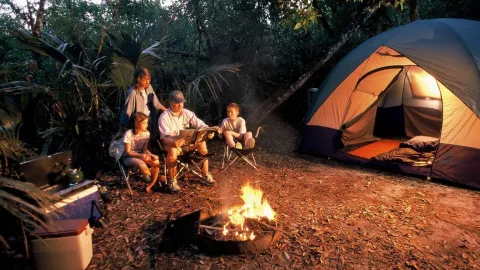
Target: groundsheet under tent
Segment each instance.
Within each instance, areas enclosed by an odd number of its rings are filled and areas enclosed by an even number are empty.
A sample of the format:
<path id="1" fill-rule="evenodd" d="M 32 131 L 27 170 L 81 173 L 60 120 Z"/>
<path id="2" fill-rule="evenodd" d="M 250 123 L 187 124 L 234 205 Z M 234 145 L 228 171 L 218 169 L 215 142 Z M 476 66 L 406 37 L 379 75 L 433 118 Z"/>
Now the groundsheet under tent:
<path id="1" fill-rule="evenodd" d="M 364 158 L 369 159 L 378 155 L 382 153 L 388 152 L 399 147 L 399 145 L 404 141 L 394 140 L 389 140 L 384 139 L 377 141 L 367 145 L 363 146 L 348 153 L 352 155 Z"/>

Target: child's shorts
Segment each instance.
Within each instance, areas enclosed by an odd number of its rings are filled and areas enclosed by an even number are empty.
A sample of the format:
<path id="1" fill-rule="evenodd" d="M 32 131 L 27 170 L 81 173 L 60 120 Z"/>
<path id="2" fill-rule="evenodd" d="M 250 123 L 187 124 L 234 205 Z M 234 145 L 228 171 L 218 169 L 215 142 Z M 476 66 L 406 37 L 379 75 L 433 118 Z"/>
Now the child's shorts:
<path id="1" fill-rule="evenodd" d="M 140 168 L 142 165 L 147 166 L 147 164 L 142 160 L 138 158 L 128 157 L 124 157 L 123 160 L 123 162 L 126 166 Z"/>

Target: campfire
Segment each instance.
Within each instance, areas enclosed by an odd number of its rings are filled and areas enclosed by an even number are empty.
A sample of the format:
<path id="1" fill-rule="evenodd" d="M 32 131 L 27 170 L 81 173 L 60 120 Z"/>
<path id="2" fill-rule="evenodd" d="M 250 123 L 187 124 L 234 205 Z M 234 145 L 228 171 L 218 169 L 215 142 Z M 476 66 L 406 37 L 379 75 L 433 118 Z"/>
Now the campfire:
<path id="1" fill-rule="evenodd" d="M 208 237 L 217 241 L 253 241 L 256 239 L 262 239 L 266 236 L 272 236 L 277 229 L 276 214 L 263 195 L 262 191 L 247 184 L 242 187 L 242 195 L 240 196 L 243 200 L 244 204 L 240 206 L 233 207 L 223 212 L 205 219 L 201 221 L 199 226 L 201 235 Z"/>
<path id="2" fill-rule="evenodd" d="M 209 211 L 199 210 L 185 215 L 175 220 L 171 221 L 163 235 L 163 244 L 165 248 L 174 250 L 180 246 L 190 243 L 195 243 L 203 253 L 219 253 L 228 254 L 260 251 L 269 247 L 281 237 L 282 231 L 276 219 L 276 214 L 272 208 L 263 197 L 263 192 L 248 185 L 242 186 L 242 193 L 240 197 L 243 199 L 244 204 L 221 211 Z"/>

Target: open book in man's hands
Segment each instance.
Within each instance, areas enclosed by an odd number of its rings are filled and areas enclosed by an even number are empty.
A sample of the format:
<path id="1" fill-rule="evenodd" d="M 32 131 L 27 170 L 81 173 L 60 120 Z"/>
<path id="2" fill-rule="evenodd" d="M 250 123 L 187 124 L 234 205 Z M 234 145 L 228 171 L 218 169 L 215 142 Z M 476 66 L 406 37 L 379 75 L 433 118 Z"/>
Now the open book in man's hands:
<path id="1" fill-rule="evenodd" d="M 218 132 L 218 128 L 214 127 L 206 127 L 198 130 L 198 132 L 196 142 L 199 142 L 206 141 L 212 138 Z"/>
<path id="2" fill-rule="evenodd" d="M 185 144 L 183 145 L 192 145 L 197 143 L 198 142 L 206 141 L 209 139 L 209 135 L 214 133 L 217 132 L 217 128 L 211 127 L 204 127 L 206 128 L 194 129 L 190 129 L 180 130 L 179 137 L 179 138 L 183 138 L 185 140 Z"/>

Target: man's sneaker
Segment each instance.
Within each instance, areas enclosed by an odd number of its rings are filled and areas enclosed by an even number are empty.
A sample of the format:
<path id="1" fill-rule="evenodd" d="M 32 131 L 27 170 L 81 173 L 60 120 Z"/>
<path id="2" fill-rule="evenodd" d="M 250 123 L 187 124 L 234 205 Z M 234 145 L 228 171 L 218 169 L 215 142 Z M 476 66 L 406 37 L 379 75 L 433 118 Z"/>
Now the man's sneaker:
<path id="1" fill-rule="evenodd" d="M 215 185 L 216 181 L 214 180 L 212 175 L 211 173 L 207 173 L 206 177 L 205 175 L 204 178 L 204 182 L 209 185 Z"/>
<path id="2" fill-rule="evenodd" d="M 255 139 L 251 138 L 250 138 L 246 141 L 245 146 L 246 149 L 253 148 L 255 145 Z"/>
<path id="3" fill-rule="evenodd" d="M 171 180 L 168 180 L 168 189 L 172 192 L 178 192 L 182 189 L 178 186 L 176 178 Z"/>
<path id="4" fill-rule="evenodd" d="M 242 149 L 242 144 L 240 142 L 236 142 L 235 147 L 237 149 Z"/>

